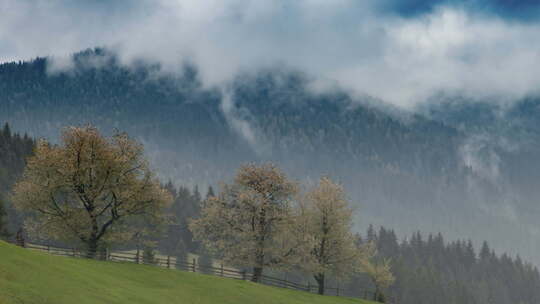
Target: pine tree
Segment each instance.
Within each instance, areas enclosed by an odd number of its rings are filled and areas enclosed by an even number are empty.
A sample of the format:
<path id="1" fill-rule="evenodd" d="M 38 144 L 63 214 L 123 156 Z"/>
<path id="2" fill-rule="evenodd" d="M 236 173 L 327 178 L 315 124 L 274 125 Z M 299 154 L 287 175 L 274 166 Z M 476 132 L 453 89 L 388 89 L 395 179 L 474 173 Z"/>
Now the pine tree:
<path id="1" fill-rule="evenodd" d="M 5 218 L 7 214 L 5 206 L 4 201 L 0 195 L 0 239 L 7 239 L 10 235 L 9 231 L 8 230 L 6 218 Z"/>
<path id="2" fill-rule="evenodd" d="M 481 248 L 480 253 L 480 260 L 484 262 L 487 262 L 491 256 L 491 251 L 489 247 L 487 242 L 485 241 L 484 241 Z"/>
<path id="3" fill-rule="evenodd" d="M 367 235 L 367 242 L 371 242 L 376 241 L 377 238 L 375 230 L 372 224 L 370 224 L 368 228 Z"/>
<path id="4" fill-rule="evenodd" d="M 170 192 L 173 198 L 176 198 L 177 194 L 176 188 L 174 186 L 171 180 L 169 180 L 165 186 L 163 188 Z"/>
<path id="5" fill-rule="evenodd" d="M 11 131 L 11 130 L 8 123 L 5 123 L 4 128 L 3 126 L 2 134 L 4 138 L 10 138 L 12 136 Z"/>
<path id="6" fill-rule="evenodd" d="M 193 201 L 197 204 L 199 204 L 200 203 L 202 198 L 198 188 L 198 185 L 195 185 L 193 192 Z"/>
<path id="7" fill-rule="evenodd" d="M 468 240 L 468 241 L 465 247 L 464 252 L 465 256 L 464 257 L 465 266 L 468 268 L 473 266 L 475 264 L 476 260 L 476 254 L 471 240 Z"/>
<path id="8" fill-rule="evenodd" d="M 212 198 L 210 197 L 215 197 L 215 194 L 212 186 L 210 185 L 207 191 L 206 198 L 207 199 Z"/>
<path id="9" fill-rule="evenodd" d="M 22 220 L 17 214 L 11 204 L 7 204 L 6 198 L 11 189 L 14 182 L 19 179 L 22 174 L 25 164 L 25 159 L 33 153 L 35 142 L 26 135 L 22 136 L 16 133 L 12 133 L 10 126 L 6 123 L 0 129 L 0 199 L 5 198 L 0 204 L 0 236 L 6 238 L 7 231 L 10 230 L 13 232 L 19 227 L 23 225 Z"/>

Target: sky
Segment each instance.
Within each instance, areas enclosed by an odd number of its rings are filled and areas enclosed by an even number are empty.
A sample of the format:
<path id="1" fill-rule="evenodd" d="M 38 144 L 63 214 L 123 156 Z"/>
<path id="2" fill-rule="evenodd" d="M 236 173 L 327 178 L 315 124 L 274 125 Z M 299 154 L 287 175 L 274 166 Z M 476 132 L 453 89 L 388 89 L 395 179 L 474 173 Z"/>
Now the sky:
<path id="1" fill-rule="evenodd" d="M 86 48 L 107 47 L 118 53 L 124 65 L 140 59 L 161 63 L 169 71 L 179 71 L 182 63 L 189 62 L 198 65 L 204 83 L 209 86 L 227 83 L 240 73 L 278 66 L 299 70 L 313 77 L 318 88 L 338 86 L 360 95 L 369 95 L 403 107 L 410 107 L 441 91 L 495 100 L 510 100 L 537 93 L 540 74 L 540 1 L 522 0 L 143 0 L 0 0 L 0 62 L 31 59 L 37 56 L 50 56 L 54 58 L 51 70 L 70 69 L 69 55 Z"/>

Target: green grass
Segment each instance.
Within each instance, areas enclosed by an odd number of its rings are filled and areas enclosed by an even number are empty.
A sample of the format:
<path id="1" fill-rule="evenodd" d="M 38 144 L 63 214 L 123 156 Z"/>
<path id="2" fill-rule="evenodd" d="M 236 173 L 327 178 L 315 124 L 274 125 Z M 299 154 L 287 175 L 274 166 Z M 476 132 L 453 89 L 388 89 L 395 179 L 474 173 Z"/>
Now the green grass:
<path id="1" fill-rule="evenodd" d="M 249 282 L 173 270 L 163 269 L 156 267 L 126 263 L 104 262 L 74 258 L 54 256 L 43 253 L 20 248 L 0 241 L 0 304 L 36 303 L 65 304 L 104 303 L 153 303 L 239 304 L 246 303 L 273 304 L 283 303 L 300 304 L 366 304 L 370 302 L 353 299 L 317 295 L 303 292 L 265 286 Z"/>

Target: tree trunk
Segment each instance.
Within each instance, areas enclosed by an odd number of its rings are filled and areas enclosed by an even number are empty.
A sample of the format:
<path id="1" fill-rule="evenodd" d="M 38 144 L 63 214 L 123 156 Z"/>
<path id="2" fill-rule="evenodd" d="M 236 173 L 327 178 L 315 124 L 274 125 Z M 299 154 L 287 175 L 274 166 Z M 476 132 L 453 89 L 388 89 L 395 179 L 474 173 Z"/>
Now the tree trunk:
<path id="1" fill-rule="evenodd" d="M 87 258 L 93 259 L 96 257 L 98 245 L 98 240 L 95 238 L 90 238 L 90 239 L 87 243 Z"/>
<path id="2" fill-rule="evenodd" d="M 92 224 L 92 230 L 90 235 L 88 239 L 87 240 L 87 246 L 88 248 L 87 257 L 93 259 L 95 258 L 97 254 L 98 242 L 99 238 L 98 237 L 98 225 L 96 217 L 91 214 L 90 213 L 90 217 Z"/>
<path id="3" fill-rule="evenodd" d="M 254 267 L 253 270 L 253 275 L 251 281 L 254 282 L 260 282 L 263 270 L 263 268 L 261 267 Z"/>
<path id="4" fill-rule="evenodd" d="M 325 289 L 325 275 L 324 273 L 320 273 L 314 276 L 314 277 L 318 285 L 318 294 L 323 295 L 324 295 Z"/>
<path id="5" fill-rule="evenodd" d="M 258 227 L 252 226 L 255 231 L 257 231 L 256 239 L 257 245 L 255 253 L 255 262 L 253 270 L 253 275 L 251 281 L 254 282 L 260 282 L 263 270 L 264 261 L 265 253 L 265 240 L 266 236 L 265 232 L 266 222 L 266 208 L 264 207 L 260 210 Z"/>
<path id="6" fill-rule="evenodd" d="M 379 302 L 381 299 L 382 298 L 380 290 L 378 286 L 376 286 L 374 297 L 373 301 Z"/>

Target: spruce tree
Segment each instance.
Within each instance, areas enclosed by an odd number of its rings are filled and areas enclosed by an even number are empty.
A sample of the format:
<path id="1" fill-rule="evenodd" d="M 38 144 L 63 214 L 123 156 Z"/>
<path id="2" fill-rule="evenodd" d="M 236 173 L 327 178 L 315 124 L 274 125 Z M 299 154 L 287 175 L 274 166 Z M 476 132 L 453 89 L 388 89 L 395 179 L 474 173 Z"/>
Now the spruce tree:
<path id="1" fill-rule="evenodd" d="M 10 127 L 8 123 L 5 123 L 3 128 L 2 133 L 3 137 L 8 138 L 10 138 L 12 136 Z"/>
<path id="2" fill-rule="evenodd" d="M 215 197 L 215 194 L 212 186 L 210 185 L 208 188 L 206 196 L 206 200 L 207 199 L 211 197 Z"/>
<path id="3" fill-rule="evenodd" d="M 4 201 L 0 195 L 0 239 L 6 239 L 11 235 L 8 231 L 7 223 L 6 218 L 7 212 L 6 210 Z"/>
<path id="4" fill-rule="evenodd" d="M 488 261 L 491 255 L 491 252 L 487 242 L 485 240 L 482 245 L 482 247 L 480 251 L 480 260 L 484 262 Z"/>
<path id="5" fill-rule="evenodd" d="M 376 241 L 376 237 L 377 238 L 375 230 L 372 224 L 370 224 L 367 233 L 367 241 L 369 242 Z"/>
<path id="6" fill-rule="evenodd" d="M 198 185 L 195 185 L 193 192 L 193 199 L 194 203 L 198 204 L 199 203 L 201 202 L 202 198 L 198 188 Z"/>

